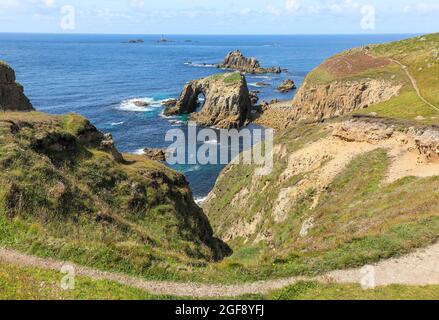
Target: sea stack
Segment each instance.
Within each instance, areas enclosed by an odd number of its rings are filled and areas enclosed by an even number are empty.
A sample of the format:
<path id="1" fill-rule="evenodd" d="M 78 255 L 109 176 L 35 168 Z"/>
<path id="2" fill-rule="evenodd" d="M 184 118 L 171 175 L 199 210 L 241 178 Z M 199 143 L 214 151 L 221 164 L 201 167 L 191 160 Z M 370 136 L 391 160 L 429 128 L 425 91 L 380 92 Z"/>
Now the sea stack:
<path id="1" fill-rule="evenodd" d="M 293 90 L 297 89 L 297 88 L 294 81 L 290 79 L 286 79 L 278 88 L 278 91 L 282 93 L 287 93 Z"/>
<path id="2" fill-rule="evenodd" d="M 223 62 L 217 67 L 219 68 L 230 69 L 252 74 L 277 73 L 281 73 L 282 71 L 280 67 L 263 68 L 260 63 L 256 58 L 247 58 L 242 54 L 240 50 L 235 50 L 237 51 L 230 52 L 226 57 Z"/>

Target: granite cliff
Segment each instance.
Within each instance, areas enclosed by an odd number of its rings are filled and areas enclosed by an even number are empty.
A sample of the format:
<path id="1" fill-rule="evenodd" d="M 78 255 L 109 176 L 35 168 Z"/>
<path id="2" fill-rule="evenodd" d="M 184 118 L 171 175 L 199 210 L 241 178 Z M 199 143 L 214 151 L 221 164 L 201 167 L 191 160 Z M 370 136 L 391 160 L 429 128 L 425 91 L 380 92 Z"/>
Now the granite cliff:
<path id="1" fill-rule="evenodd" d="M 231 251 L 222 241 L 215 238 L 209 222 L 202 210 L 195 204 L 189 185 L 184 176 L 142 155 L 121 154 L 114 145 L 111 135 L 101 133 L 87 119 L 75 114 L 55 116 L 37 112 L 0 112 L 0 234 L 0 246 L 13 248 L 34 254 L 69 260 L 80 264 L 119 271 L 140 273 L 151 277 L 172 276 L 183 266 L 190 264 L 201 264 L 221 259 Z M 29 101 L 20 95 L 9 100 L 11 107 Z M 8 72 L 1 82 L 13 83 L 13 74 L 8 67 L 4 67 Z"/>
<path id="2" fill-rule="evenodd" d="M 16 82 L 15 71 L 11 67 L 4 63 L 0 61 L 0 111 L 30 111 L 34 110 L 32 105 L 29 100 L 24 94 L 24 90 L 22 86 Z"/>
<path id="3" fill-rule="evenodd" d="M 169 116 L 183 114 L 191 114 L 191 119 L 202 126 L 213 126 L 219 128 L 239 128 L 247 123 L 249 111 L 252 105 L 251 99 L 246 80 L 244 76 L 238 72 L 232 73 L 220 74 L 197 80 L 192 81 L 186 84 L 176 104 L 166 108 L 165 115 Z M 204 103 L 197 100 L 204 94 Z"/>
<path id="4" fill-rule="evenodd" d="M 237 50 L 229 53 L 224 60 L 218 67 L 219 68 L 230 69 L 252 74 L 277 73 L 281 73 L 282 71 L 280 67 L 263 68 L 260 63 L 256 58 L 247 58 L 242 54 L 240 50 Z"/>

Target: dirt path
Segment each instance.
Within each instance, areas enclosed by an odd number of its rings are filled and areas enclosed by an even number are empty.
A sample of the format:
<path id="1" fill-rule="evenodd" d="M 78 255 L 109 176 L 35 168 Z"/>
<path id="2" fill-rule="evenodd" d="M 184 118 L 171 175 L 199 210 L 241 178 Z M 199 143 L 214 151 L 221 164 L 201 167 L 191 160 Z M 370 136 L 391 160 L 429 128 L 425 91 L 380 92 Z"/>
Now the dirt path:
<path id="1" fill-rule="evenodd" d="M 412 85 L 416 92 L 418 96 L 424 103 L 428 105 L 434 109 L 439 112 L 439 108 L 434 105 L 424 98 L 421 93 L 416 80 L 411 74 L 409 71 L 409 68 L 405 65 L 398 61 L 393 59 L 389 59 L 393 62 L 399 65 L 406 74 L 410 80 L 412 84 Z"/>
<path id="2" fill-rule="evenodd" d="M 236 297 L 248 294 L 266 294 L 274 290 L 278 290 L 301 281 L 312 280 L 324 283 L 361 283 L 363 269 L 358 269 L 332 272 L 324 276 L 313 278 L 296 277 L 235 285 L 227 285 L 165 282 L 159 281 L 148 281 L 140 278 L 109 272 L 105 272 L 68 263 L 75 268 L 76 275 L 84 276 L 97 280 L 108 280 L 140 289 L 156 295 L 169 295 L 183 297 L 203 298 L 228 297 Z M 377 286 L 384 286 L 392 284 L 419 285 L 439 285 L 439 243 L 425 249 L 419 250 L 409 255 L 400 258 L 383 261 L 373 266 Z M 25 267 L 34 267 L 49 270 L 59 271 L 66 263 L 49 259 L 44 259 L 20 253 L 16 251 L 7 249 L 0 249 L 0 262 Z"/>

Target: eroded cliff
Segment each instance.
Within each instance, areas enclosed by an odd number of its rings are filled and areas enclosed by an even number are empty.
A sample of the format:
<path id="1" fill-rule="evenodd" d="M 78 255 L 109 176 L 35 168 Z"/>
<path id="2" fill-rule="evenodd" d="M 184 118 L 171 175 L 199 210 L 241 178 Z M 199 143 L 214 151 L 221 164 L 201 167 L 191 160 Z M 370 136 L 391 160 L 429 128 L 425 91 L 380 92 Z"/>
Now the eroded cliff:
<path id="1" fill-rule="evenodd" d="M 5 62 L 0 61 L 0 111 L 30 111 L 34 110 L 32 105 L 29 100 L 24 94 L 24 89 L 20 84 L 16 82 L 15 71 L 9 66 Z"/>
<path id="2" fill-rule="evenodd" d="M 166 107 L 165 115 L 169 116 L 183 114 L 191 114 L 191 119 L 202 126 L 213 126 L 219 128 L 238 128 L 246 124 L 252 103 L 246 80 L 244 76 L 238 72 L 233 73 L 220 74 L 190 82 L 186 84 L 175 106 Z M 199 100 L 200 96 L 204 96 L 204 101 Z"/>
<path id="3" fill-rule="evenodd" d="M 236 70 L 246 73 L 254 74 L 275 73 L 281 73 L 282 71 L 280 67 L 263 68 L 260 63 L 256 58 L 246 58 L 240 50 L 237 50 L 229 53 L 224 60 L 218 67 L 219 68 L 229 69 Z"/>

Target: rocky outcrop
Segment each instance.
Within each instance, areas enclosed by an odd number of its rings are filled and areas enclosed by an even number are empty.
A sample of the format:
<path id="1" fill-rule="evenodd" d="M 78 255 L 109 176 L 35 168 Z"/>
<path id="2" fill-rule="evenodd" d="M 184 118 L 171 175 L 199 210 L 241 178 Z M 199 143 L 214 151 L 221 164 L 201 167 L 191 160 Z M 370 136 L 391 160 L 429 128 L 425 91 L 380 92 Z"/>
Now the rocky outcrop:
<path id="1" fill-rule="evenodd" d="M 313 122 L 331 118 L 350 113 L 350 112 L 368 107 L 388 100 L 398 95 L 402 87 L 402 85 L 383 80 L 377 80 L 373 79 L 356 82 L 349 82 L 351 81 L 341 82 L 335 81 L 328 84 L 311 86 L 305 84 L 298 92 L 293 101 L 293 106 L 290 120 L 294 122 L 303 121 L 308 121 Z"/>
<path id="2" fill-rule="evenodd" d="M 142 39 L 131 39 L 133 40 L 129 40 L 128 43 L 133 44 L 140 44 L 146 42 Z"/>
<path id="3" fill-rule="evenodd" d="M 29 100 L 24 94 L 24 90 L 22 86 L 16 82 L 16 79 L 14 70 L 6 64 L 0 61 L 0 111 L 30 111 L 34 110 L 33 106 Z"/>
<path id="4" fill-rule="evenodd" d="M 259 100 L 259 96 L 257 95 L 261 92 L 257 91 L 251 91 L 249 92 L 250 98 L 252 105 L 256 105 L 257 104 Z"/>
<path id="5" fill-rule="evenodd" d="M 404 126 L 392 124 L 392 122 L 384 119 L 369 117 L 360 117 L 347 121 L 343 122 L 334 126 L 333 136 L 348 142 L 365 142 L 375 144 L 393 138 L 405 146 L 407 150 L 415 152 L 419 155 L 417 162 L 438 162 L 439 158 L 439 128 L 433 126 L 429 127 L 423 126 Z"/>
<path id="6" fill-rule="evenodd" d="M 160 261 L 162 256 L 177 256 L 175 272 L 188 264 L 219 260 L 230 253 L 230 249 L 221 241 L 215 238 L 207 217 L 194 201 L 189 185 L 184 176 L 155 161 L 139 155 L 124 154 L 124 162 L 117 161 L 120 154 L 114 146 L 111 136 L 101 133 L 84 118 L 76 115 L 57 116 L 29 113 L 9 113 L 0 113 L 0 212 L 10 225 L 33 224 L 41 226 L 41 239 L 37 235 L 32 242 L 22 243 L 24 250 L 28 250 L 38 243 L 54 257 L 58 257 L 58 245 L 46 239 L 57 239 L 68 247 L 73 247 L 81 251 L 94 250 L 98 252 L 110 248 L 111 254 L 118 257 L 123 264 L 134 271 L 136 262 L 140 260 L 141 270 L 146 273 L 156 268 L 170 269 L 169 264 L 154 266 L 150 261 Z M 65 230 L 79 230 L 73 240 Z M 105 260 L 93 259 L 97 266 Z M 67 229 L 59 229 L 60 223 Z M 63 256 L 68 260 L 74 256 Z"/>
<path id="7" fill-rule="evenodd" d="M 283 93 L 287 93 L 297 88 L 294 81 L 290 79 L 286 79 L 277 89 L 279 92 Z"/>
<path id="8" fill-rule="evenodd" d="M 168 100 L 163 100 L 161 103 L 162 106 L 169 107 L 175 107 L 177 103 L 177 99 L 166 99 Z"/>
<path id="9" fill-rule="evenodd" d="M 243 72 L 252 74 L 275 73 L 281 73 L 282 71 L 280 67 L 262 68 L 260 62 L 255 58 L 247 58 L 238 50 L 229 53 L 226 57 L 224 61 L 217 67 L 222 68 L 236 70 Z"/>
<path id="10" fill-rule="evenodd" d="M 147 148 L 145 148 L 144 151 L 144 155 L 149 159 L 162 162 L 166 161 L 166 156 L 167 154 L 165 149 Z"/>
<path id="11" fill-rule="evenodd" d="M 213 126 L 219 128 L 238 128 L 244 126 L 248 119 L 248 114 L 251 107 L 251 100 L 245 77 L 241 73 L 231 73 L 215 75 L 210 77 L 192 81 L 186 84 L 175 106 L 167 107 L 164 113 L 166 116 L 170 116 L 184 114 L 191 114 L 191 119 L 202 126 Z M 198 97 L 204 95 L 205 99 L 203 104 L 199 103 Z"/>
<path id="12" fill-rule="evenodd" d="M 366 108 L 372 105 L 386 101 L 398 95 L 403 85 L 388 81 L 368 79 L 363 81 L 353 82 L 335 81 L 327 84 L 309 85 L 306 83 L 301 87 L 292 101 L 272 101 L 269 105 L 265 106 L 263 114 L 255 121 L 259 124 L 276 129 L 282 129 L 293 127 L 300 122 L 311 123 L 333 118 L 348 114 L 354 111 Z"/>

